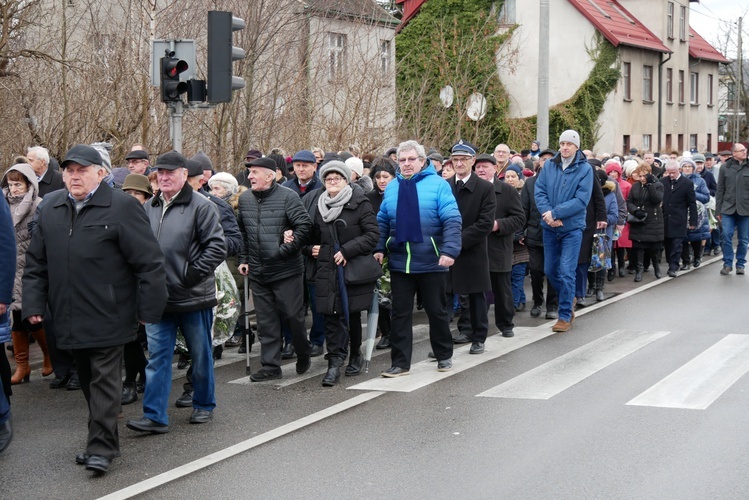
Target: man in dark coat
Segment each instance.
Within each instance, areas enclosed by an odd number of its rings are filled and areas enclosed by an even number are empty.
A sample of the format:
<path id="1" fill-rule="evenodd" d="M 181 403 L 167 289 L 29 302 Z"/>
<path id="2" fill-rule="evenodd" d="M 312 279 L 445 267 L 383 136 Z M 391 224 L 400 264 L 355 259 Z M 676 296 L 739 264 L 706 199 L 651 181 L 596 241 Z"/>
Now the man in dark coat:
<path id="1" fill-rule="evenodd" d="M 288 323 L 297 357 L 296 370 L 299 375 L 305 373 L 311 365 L 310 347 L 304 322 L 304 310 L 302 298 L 304 265 L 300 249 L 307 241 L 311 233 L 312 222 L 298 195 L 289 189 L 277 184 L 275 180 L 276 163 L 266 157 L 250 161 L 248 179 L 252 188 L 240 196 L 238 222 L 245 243 L 239 255 L 239 273 L 249 277 L 257 316 L 258 336 L 261 346 L 261 358 L 262 368 L 251 376 L 251 381 L 258 382 L 279 379 L 283 376 L 280 364 L 283 339 L 279 318 Z M 293 232 L 293 241 L 284 244 L 284 233 L 287 229 Z"/>
<path id="2" fill-rule="evenodd" d="M 519 197 L 514 188 L 496 177 L 497 168 L 495 156 L 483 154 L 477 157 L 475 167 L 476 174 L 481 178 L 492 183 L 496 205 L 492 230 L 488 237 L 488 251 L 491 286 L 494 297 L 495 315 L 495 324 L 504 337 L 510 337 L 514 335 L 513 328 L 514 308 L 511 281 L 511 275 L 513 256 L 513 240 L 515 232 L 523 227 L 525 220 Z"/>
<path id="3" fill-rule="evenodd" d="M 576 302 L 578 306 L 585 306 L 586 289 L 588 286 L 588 270 L 592 255 L 592 246 L 595 233 L 607 227 L 607 217 L 605 200 L 603 192 L 599 182 L 596 179 L 593 184 L 591 197 L 586 208 L 586 226 L 583 233 L 576 271 L 576 277 L 575 292 Z M 591 165 L 590 167 L 595 178 L 595 168 Z"/>
<path id="4" fill-rule="evenodd" d="M 732 158 L 724 163 L 719 170 L 718 179 L 718 188 L 716 194 L 716 213 L 722 224 L 723 233 L 722 237 L 723 267 L 721 271 L 722 276 L 730 274 L 734 263 L 733 234 L 737 233 L 738 244 L 736 250 L 736 274 L 743 275 L 745 270 L 747 248 L 749 244 L 749 164 L 746 146 L 740 143 L 735 143 L 732 149 Z"/>
<path id="5" fill-rule="evenodd" d="M 684 238 L 687 236 L 687 229 L 694 229 L 697 225 L 697 208 L 693 182 L 680 173 L 680 165 L 675 161 L 670 161 L 666 164 L 664 176 L 659 182 L 663 185 L 663 200 L 662 204 L 664 225 L 664 241 L 665 253 L 669 267 L 667 275 L 671 277 L 676 277 Z M 691 159 L 681 161 L 688 161 L 693 163 Z"/>
<path id="6" fill-rule="evenodd" d="M 454 342 L 465 343 L 468 339 L 472 343 L 469 353 L 474 354 L 484 353 L 484 345 L 488 332 L 488 308 L 485 293 L 491 289 L 487 243 L 487 239 L 493 228 L 496 203 L 493 184 L 481 178 L 471 171 L 475 160 L 476 151 L 474 146 L 462 140 L 453 146 L 451 154 L 456 174 L 448 180 L 458 205 L 462 220 L 461 243 L 462 249 L 450 271 L 454 293 L 468 296 L 468 315 L 462 315 L 459 321 L 459 330 L 467 333 L 460 333 Z"/>
<path id="7" fill-rule="evenodd" d="M 50 168 L 50 158 L 48 150 L 40 146 L 36 146 L 27 149 L 27 157 L 37 176 L 39 190 L 38 192 L 40 197 L 45 197 L 48 193 L 62 189 L 66 189 L 61 172 Z"/>
<path id="8" fill-rule="evenodd" d="M 544 300 L 544 280 L 546 280 L 546 319 L 558 319 L 558 299 L 557 294 L 544 272 L 543 231 L 541 225 L 541 215 L 536 206 L 534 192 L 537 175 L 526 179 L 521 192 L 521 203 L 525 217 L 525 242 L 529 255 L 529 264 L 532 292 L 533 305 L 530 312 L 531 317 L 539 317 Z M 545 161 L 553 157 L 557 153 L 549 148 L 539 154 L 540 169 Z"/>
<path id="9" fill-rule="evenodd" d="M 88 145 L 77 145 L 69 150 L 61 166 L 66 173 L 67 192 L 60 190 L 49 195 L 38 216 L 37 227 L 29 247 L 23 280 L 24 316 L 33 324 L 40 324 L 48 304 L 55 321 L 57 342 L 60 348 L 73 350 L 82 388 L 89 407 L 87 451 L 76 456 L 76 462 L 97 473 L 107 473 L 111 460 L 120 453 L 117 424 L 122 389 L 121 372 L 123 345 L 135 339 L 138 322 L 158 321 L 166 304 L 166 294 L 164 258 L 141 207 L 136 199 L 101 182 L 106 174 L 100 154 Z"/>

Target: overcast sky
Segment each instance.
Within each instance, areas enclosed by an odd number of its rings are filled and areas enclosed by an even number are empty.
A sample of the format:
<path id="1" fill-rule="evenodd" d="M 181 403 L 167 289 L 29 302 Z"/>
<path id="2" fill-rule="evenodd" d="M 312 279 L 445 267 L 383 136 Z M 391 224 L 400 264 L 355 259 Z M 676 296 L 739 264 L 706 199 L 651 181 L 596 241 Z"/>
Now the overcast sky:
<path id="1" fill-rule="evenodd" d="M 719 50 L 726 45 L 726 35 L 730 25 L 730 42 L 725 54 L 729 58 L 736 58 L 737 28 L 738 18 L 743 16 L 743 37 L 742 48 L 745 60 L 749 52 L 749 3 L 745 0 L 700 0 L 699 3 L 691 3 L 690 26 Z"/>

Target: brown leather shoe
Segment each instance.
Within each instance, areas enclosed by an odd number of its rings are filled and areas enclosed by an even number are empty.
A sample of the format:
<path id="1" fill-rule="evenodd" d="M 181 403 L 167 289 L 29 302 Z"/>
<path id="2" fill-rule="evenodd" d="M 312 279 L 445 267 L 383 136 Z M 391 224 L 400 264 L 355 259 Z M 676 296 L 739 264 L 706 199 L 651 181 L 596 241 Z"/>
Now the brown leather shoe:
<path id="1" fill-rule="evenodd" d="M 571 323 L 563 320 L 561 319 L 560 318 L 552 328 L 553 333 L 554 332 L 565 332 L 569 331 L 571 327 Z"/>

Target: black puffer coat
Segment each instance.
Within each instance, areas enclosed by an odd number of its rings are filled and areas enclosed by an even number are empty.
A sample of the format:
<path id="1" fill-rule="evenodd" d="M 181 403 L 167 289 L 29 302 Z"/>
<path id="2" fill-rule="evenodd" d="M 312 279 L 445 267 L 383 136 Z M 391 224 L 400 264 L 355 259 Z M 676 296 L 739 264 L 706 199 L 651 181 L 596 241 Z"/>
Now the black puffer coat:
<path id="1" fill-rule="evenodd" d="M 337 235 L 343 256 L 348 260 L 357 255 L 371 255 L 379 240 L 379 227 L 370 202 L 361 189 L 354 189 L 350 200 L 344 207 L 338 219 L 346 222 L 345 229 L 341 223 L 337 224 Z M 324 222 L 318 210 L 315 215 L 311 245 L 320 245 L 317 263 L 316 283 L 317 311 L 324 314 L 332 314 L 341 313 L 341 306 L 337 276 L 337 270 L 333 257 L 335 253 L 333 236 L 331 232 L 332 223 Z M 347 285 L 349 312 L 356 312 L 369 309 L 374 288 L 373 284 Z M 304 249 L 311 251 L 311 246 Z"/>
<path id="2" fill-rule="evenodd" d="M 305 271 L 300 248 L 308 240 L 312 226 L 310 218 L 298 194 L 291 190 L 274 182 L 269 189 L 262 191 L 247 190 L 239 198 L 239 207 L 238 222 L 245 243 L 239 254 L 239 264 L 249 264 L 249 280 L 261 283 L 269 283 L 292 276 L 301 274 Z M 283 232 L 288 229 L 294 230 L 294 240 L 290 243 L 283 243 Z"/>
<path id="3" fill-rule="evenodd" d="M 595 175 L 595 167 L 589 167 L 594 170 L 594 179 L 592 193 L 587 207 L 586 216 L 586 226 L 583 232 L 578 264 L 590 263 L 592 255 L 592 245 L 594 236 L 597 231 L 597 222 L 606 222 L 607 218 L 605 198 L 601 187 Z"/>
<path id="4" fill-rule="evenodd" d="M 630 223 L 630 232 L 629 236 L 632 241 L 646 242 L 661 242 L 664 238 L 664 226 L 661 205 L 663 198 L 663 185 L 659 182 L 651 175 L 646 185 L 639 182 L 633 184 L 627 199 L 628 213 L 633 214 L 639 210 L 643 210 L 647 213 L 647 217 L 644 223 Z"/>

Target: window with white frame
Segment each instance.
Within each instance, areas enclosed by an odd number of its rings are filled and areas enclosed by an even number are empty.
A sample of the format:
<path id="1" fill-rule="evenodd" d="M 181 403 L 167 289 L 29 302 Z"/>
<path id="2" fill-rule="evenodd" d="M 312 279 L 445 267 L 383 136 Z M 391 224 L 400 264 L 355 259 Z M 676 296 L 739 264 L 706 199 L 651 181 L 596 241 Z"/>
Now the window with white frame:
<path id="1" fill-rule="evenodd" d="M 673 103 L 673 68 L 666 68 L 666 102 L 670 104 Z"/>
<path id="2" fill-rule="evenodd" d="M 674 39 L 673 33 L 674 9 L 674 2 L 668 2 L 667 7 L 667 38 Z"/>
<path id="3" fill-rule="evenodd" d="M 699 104 L 699 74 L 696 72 L 690 72 L 690 104 L 695 105 Z"/>
<path id="4" fill-rule="evenodd" d="M 345 69 L 346 46 L 347 38 L 345 34 L 335 33 L 329 33 L 329 79 L 331 81 L 343 78 Z"/>
<path id="5" fill-rule="evenodd" d="M 678 90 L 678 94 L 679 104 L 685 104 L 685 91 L 684 87 L 685 83 L 685 74 L 684 70 L 679 70 Z"/>
<path id="6" fill-rule="evenodd" d="M 390 70 L 391 60 L 391 40 L 381 40 L 380 45 L 381 72 L 381 76 L 387 76 Z"/>
<path id="7" fill-rule="evenodd" d="M 642 150 L 645 151 L 652 151 L 651 144 L 652 146 L 652 135 L 650 134 L 644 134 L 642 137 Z"/>
<path id="8" fill-rule="evenodd" d="M 689 141 L 689 147 L 690 151 L 694 151 L 697 150 L 698 135 L 696 134 L 690 134 Z"/>
<path id="9" fill-rule="evenodd" d="M 642 95 L 643 101 L 648 102 L 653 102 L 653 66 L 645 65 L 643 67 L 643 91 Z"/>
<path id="10" fill-rule="evenodd" d="M 500 25 L 516 25 L 516 0 L 505 0 L 501 8 L 499 13 L 498 20 Z"/>
<path id="11" fill-rule="evenodd" d="M 680 6 L 679 32 L 680 36 L 680 41 L 684 42 L 687 40 L 686 35 L 686 6 Z"/>
<path id="12" fill-rule="evenodd" d="M 624 100 L 631 100 L 631 64 L 628 62 L 624 62 L 622 68 L 622 75 L 623 95 Z"/>
<path id="13" fill-rule="evenodd" d="M 714 91 L 713 84 L 713 74 L 708 74 L 707 77 L 707 105 L 709 106 L 713 106 L 714 104 L 713 91 Z"/>

